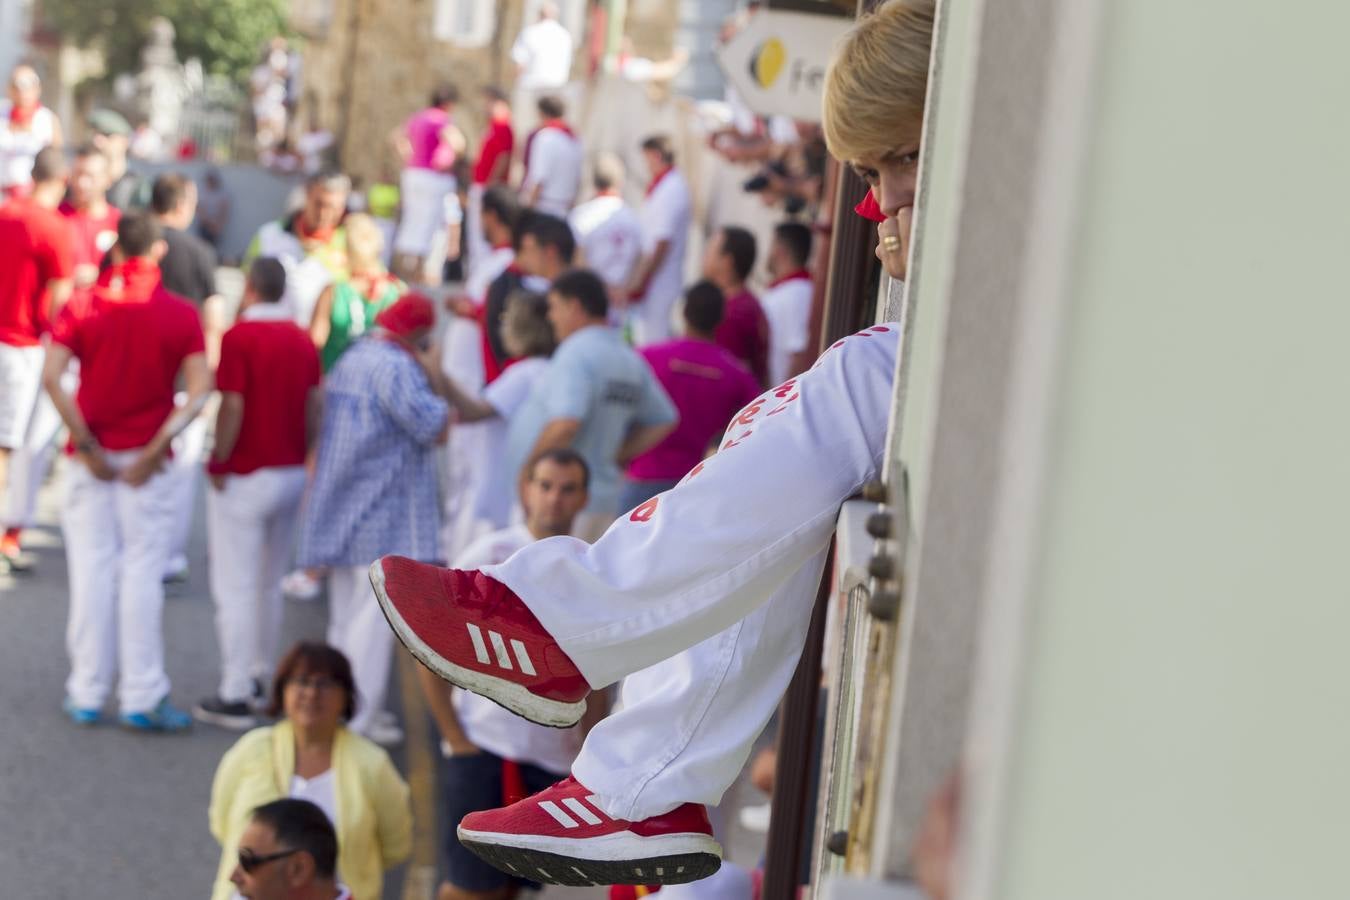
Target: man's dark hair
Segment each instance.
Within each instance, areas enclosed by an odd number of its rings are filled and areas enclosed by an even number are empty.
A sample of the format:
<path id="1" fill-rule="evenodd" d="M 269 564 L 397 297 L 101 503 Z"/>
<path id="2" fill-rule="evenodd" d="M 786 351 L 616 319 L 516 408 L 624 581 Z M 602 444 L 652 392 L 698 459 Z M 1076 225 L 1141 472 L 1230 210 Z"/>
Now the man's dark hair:
<path id="1" fill-rule="evenodd" d="M 431 106 L 436 107 L 441 107 L 458 103 L 460 97 L 458 88 L 454 84 L 448 83 L 442 83 L 433 90 L 431 97 Z"/>
<path id="2" fill-rule="evenodd" d="M 126 258 L 145 256 L 156 242 L 162 238 L 162 230 L 157 220 L 149 211 L 142 210 L 128 213 L 122 216 L 117 229 L 118 238 L 117 244 Z"/>
<path id="3" fill-rule="evenodd" d="M 521 209 L 515 193 L 504 185 L 496 185 L 486 190 L 483 194 L 481 207 L 483 213 L 491 213 L 511 230 L 513 238 L 519 228 L 521 217 Z"/>
<path id="4" fill-rule="evenodd" d="M 86 143 L 79 146 L 74 153 L 74 158 L 78 160 L 98 157 L 107 160 L 107 155 L 100 149 L 92 143 Z"/>
<path id="5" fill-rule="evenodd" d="M 352 189 L 352 181 L 347 175 L 335 170 L 324 170 L 309 176 L 304 183 L 307 191 L 318 187 L 324 190 L 341 192 L 349 194 Z"/>
<path id="6" fill-rule="evenodd" d="M 68 168 L 64 154 L 60 149 L 53 147 L 46 147 L 36 154 L 32 169 L 32 178 L 35 183 L 45 183 L 64 179 L 68 173 Z"/>
<path id="7" fill-rule="evenodd" d="M 723 254 L 731 257 L 733 268 L 739 280 L 743 282 L 747 280 L 754 268 L 757 256 L 757 243 L 753 234 L 746 229 L 738 226 L 724 226 L 721 231 L 722 236 L 721 249 Z"/>
<path id="8" fill-rule="evenodd" d="M 641 150 L 658 153 L 667 165 L 673 164 L 675 160 L 675 152 L 671 138 L 663 133 L 647 137 L 641 144 Z"/>
<path id="9" fill-rule="evenodd" d="M 334 827 L 322 809 L 308 800 L 284 798 L 261 805 L 250 814 L 253 820 L 272 829 L 277 843 L 283 848 L 303 851 L 314 860 L 316 877 L 332 881 L 336 876 L 338 844 Z"/>
<path id="10" fill-rule="evenodd" d="M 540 463 L 550 461 L 561 466 L 578 466 L 582 472 L 582 488 L 589 490 L 590 482 L 590 469 L 584 458 L 575 450 L 571 448 L 553 448 L 541 452 L 530 460 L 524 468 L 522 480 L 526 483 L 531 482 Z"/>
<path id="11" fill-rule="evenodd" d="M 496 102 L 509 102 L 509 98 L 506 92 L 496 85 L 487 85 L 481 88 L 482 95 L 491 101 Z"/>
<path id="12" fill-rule="evenodd" d="M 563 101 L 557 96 L 548 95 L 540 98 L 537 103 L 537 108 L 540 115 L 545 119 L 560 119 L 566 114 L 566 107 Z"/>
<path id="13" fill-rule="evenodd" d="M 777 225 L 774 230 L 774 239 L 782 243 L 799 267 L 806 267 L 810 259 L 813 241 L 812 233 L 809 227 L 799 223 L 788 222 Z"/>
<path id="14" fill-rule="evenodd" d="M 560 296 L 578 301 L 585 312 L 593 318 L 605 318 L 608 314 L 608 294 L 603 282 L 594 272 L 584 269 L 574 269 L 563 274 L 553 283 L 551 290 Z"/>
<path id="15" fill-rule="evenodd" d="M 708 280 L 701 280 L 690 287 L 686 292 L 683 313 L 685 320 L 693 331 L 703 335 L 711 335 L 722 321 L 725 309 L 725 297 L 721 289 Z"/>
<path id="16" fill-rule="evenodd" d="M 542 248 L 553 247 L 564 264 L 571 265 L 575 252 L 575 236 L 567 222 L 559 217 L 539 212 L 530 212 L 519 225 L 518 236 L 522 238 L 527 235 L 531 236 Z"/>
<path id="17" fill-rule="evenodd" d="M 260 299 L 269 303 L 276 303 L 284 296 L 286 288 L 286 270 L 280 261 L 271 257 L 259 257 L 252 263 L 248 275 L 248 283 Z"/>
<path id="18" fill-rule="evenodd" d="M 181 205 L 187 195 L 190 182 L 186 176 L 176 172 L 165 172 L 155 178 L 151 192 L 151 207 L 156 214 L 163 215 L 171 213 Z"/>

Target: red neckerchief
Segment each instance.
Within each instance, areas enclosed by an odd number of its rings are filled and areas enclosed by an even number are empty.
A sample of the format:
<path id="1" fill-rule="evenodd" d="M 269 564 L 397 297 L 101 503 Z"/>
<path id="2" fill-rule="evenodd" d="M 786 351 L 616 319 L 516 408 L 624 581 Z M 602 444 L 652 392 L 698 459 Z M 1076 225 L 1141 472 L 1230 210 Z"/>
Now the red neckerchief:
<path id="1" fill-rule="evenodd" d="M 17 104 L 13 104 L 10 109 L 9 118 L 10 124 L 21 129 L 26 129 L 30 127 L 36 115 L 37 111 L 41 108 L 40 104 L 35 104 L 29 107 L 22 107 Z"/>
<path id="2" fill-rule="evenodd" d="M 162 278 L 158 265 L 145 257 L 134 257 L 124 262 L 110 266 L 100 274 L 95 291 L 99 299 L 114 300 L 139 301 L 148 299 L 160 285 Z"/>
<path id="3" fill-rule="evenodd" d="M 877 223 L 881 223 L 887 220 L 886 216 L 882 211 L 871 190 L 869 190 L 861 202 L 855 208 L 855 212 L 859 215 L 868 220 Z"/>
<path id="4" fill-rule="evenodd" d="M 302 243 L 309 242 L 316 242 L 322 244 L 327 244 L 332 240 L 336 233 L 338 226 L 327 226 L 313 230 L 309 229 L 304 223 L 302 215 L 297 215 L 294 221 L 293 230 Z"/>
<path id="5" fill-rule="evenodd" d="M 660 183 L 674 170 L 674 166 L 670 166 L 654 177 L 646 189 L 645 197 L 650 197 L 654 192 Z"/>
<path id="6" fill-rule="evenodd" d="M 498 251 L 508 249 L 512 249 L 513 245 L 510 241 L 498 244 L 492 246 L 493 251 Z"/>
<path id="7" fill-rule="evenodd" d="M 811 273 L 805 269 L 800 269 L 772 282 L 769 286 L 770 289 L 774 289 L 786 283 L 796 280 L 811 280 Z"/>
<path id="8" fill-rule="evenodd" d="M 363 297 L 369 302 L 375 302 L 379 300 L 386 288 L 396 280 L 389 272 L 381 272 L 373 278 L 369 279 L 366 290 L 361 292 Z M 355 276 L 351 280 L 356 281 Z"/>

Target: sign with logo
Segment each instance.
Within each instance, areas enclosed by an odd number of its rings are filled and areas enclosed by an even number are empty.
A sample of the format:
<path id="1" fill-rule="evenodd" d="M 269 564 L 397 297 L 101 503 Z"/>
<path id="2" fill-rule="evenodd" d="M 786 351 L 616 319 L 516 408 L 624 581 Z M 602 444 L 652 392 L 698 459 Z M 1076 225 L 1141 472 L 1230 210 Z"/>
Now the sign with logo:
<path id="1" fill-rule="evenodd" d="M 795 12 L 771 10 L 755 13 L 744 29 L 719 50 L 718 59 L 724 74 L 753 112 L 763 116 L 784 115 L 798 120 L 820 122 L 825 73 L 833 48 L 853 24 L 852 20 Z"/>

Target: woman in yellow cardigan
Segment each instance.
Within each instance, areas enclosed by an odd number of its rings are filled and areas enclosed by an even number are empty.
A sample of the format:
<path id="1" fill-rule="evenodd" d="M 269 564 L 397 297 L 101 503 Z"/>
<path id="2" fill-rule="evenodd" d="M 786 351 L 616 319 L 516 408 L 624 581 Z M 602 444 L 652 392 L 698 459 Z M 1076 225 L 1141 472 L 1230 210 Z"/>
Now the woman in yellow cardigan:
<path id="1" fill-rule="evenodd" d="M 344 726 L 354 712 L 356 695 L 349 662 L 341 652 L 325 644 L 299 642 L 280 663 L 272 688 L 270 714 L 285 713 L 276 725 L 255 729 L 241 738 L 224 756 L 215 775 L 209 814 L 211 831 L 223 848 L 212 900 L 228 900 L 236 894 L 229 878 L 236 864 L 237 842 L 254 808 L 285 796 L 306 799 L 321 807 L 334 823 L 338 838 L 338 875 L 355 900 L 381 900 L 384 872 L 409 857 L 412 843 L 412 823 L 408 787 L 383 749 Z"/>

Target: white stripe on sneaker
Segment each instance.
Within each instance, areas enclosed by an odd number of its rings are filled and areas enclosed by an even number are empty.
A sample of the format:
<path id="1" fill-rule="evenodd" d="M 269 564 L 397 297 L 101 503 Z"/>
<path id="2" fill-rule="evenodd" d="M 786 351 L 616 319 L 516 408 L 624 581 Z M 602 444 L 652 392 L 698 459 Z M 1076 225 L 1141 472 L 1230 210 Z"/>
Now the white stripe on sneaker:
<path id="1" fill-rule="evenodd" d="M 521 671 L 528 676 L 536 676 L 536 671 L 528 654 L 526 647 L 520 640 L 512 639 L 510 642 L 513 649 Z"/>
<path id="2" fill-rule="evenodd" d="M 488 654 L 481 630 L 478 626 L 472 623 L 466 623 L 469 632 L 474 646 L 475 652 L 478 662 L 486 664 L 490 662 L 490 658 Z"/>
<path id="3" fill-rule="evenodd" d="M 563 799 L 563 804 L 572 812 L 589 825 L 595 826 L 601 824 L 602 820 L 598 817 L 579 801 L 575 798 L 568 797 Z"/>
<path id="4" fill-rule="evenodd" d="M 566 828 L 576 828 L 580 825 L 553 802 L 548 800 L 537 803 L 540 807 L 557 821 L 561 825 Z"/>
<path id="5" fill-rule="evenodd" d="M 513 669 L 510 657 L 507 652 L 503 637 L 497 632 L 493 631 L 489 631 L 489 636 L 496 654 L 497 660 L 500 667 L 509 671 Z"/>

